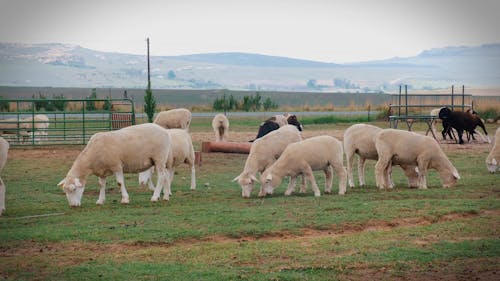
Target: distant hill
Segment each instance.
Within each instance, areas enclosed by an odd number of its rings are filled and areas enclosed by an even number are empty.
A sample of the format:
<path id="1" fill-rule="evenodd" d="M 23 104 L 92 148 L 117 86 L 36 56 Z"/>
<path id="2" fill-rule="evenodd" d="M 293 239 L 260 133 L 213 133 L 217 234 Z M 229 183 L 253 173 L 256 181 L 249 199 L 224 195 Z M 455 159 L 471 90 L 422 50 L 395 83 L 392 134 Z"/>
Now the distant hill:
<path id="1" fill-rule="evenodd" d="M 175 56 L 151 56 L 151 70 L 152 84 L 154 88 L 174 89 L 213 89 L 305 91 L 382 92 L 393 91 L 401 84 L 406 84 L 415 89 L 428 89 L 449 87 L 451 84 L 475 87 L 487 87 L 500 86 L 500 43 L 478 46 L 451 47 L 427 50 L 416 56 L 412 57 L 344 64 L 338 64 L 256 54 L 240 53 L 216 53 Z M 73 45 L 59 44 L 28 44 L 0 43 L 0 86 L 70 87 L 125 88 L 145 88 L 147 78 L 147 69 L 146 56 L 96 51 Z"/>

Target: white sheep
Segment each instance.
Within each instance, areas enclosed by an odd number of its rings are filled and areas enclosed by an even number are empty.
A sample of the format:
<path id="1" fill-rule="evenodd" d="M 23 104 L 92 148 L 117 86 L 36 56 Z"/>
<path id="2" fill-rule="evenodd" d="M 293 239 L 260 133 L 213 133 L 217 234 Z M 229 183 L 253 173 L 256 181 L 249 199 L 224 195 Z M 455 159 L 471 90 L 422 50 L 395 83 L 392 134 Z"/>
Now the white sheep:
<path id="1" fill-rule="evenodd" d="M 412 132 L 402 130 L 390 129 L 385 129 L 375 134 L 375 144 L 378 155 L 378 160 L 375 166 L 376 181 L 377 187 L 381 188 L 390 187 L 390 180 L 387 176 L 390 168 L 392 164 L 401 165 L 417 165 L 419 172 L 419 189 L 427 189 L 426 176 L 428 169 L 437 169 L 444 187 L 450 187 L 454 186 L 460 177 L 456 169 L 444 153 L 435 139 L 429 136 L 425 136 Z"/>
<path id="2" fill-rule="evenodd" d="M 84 150 L 78 156 L 65 178 L 58 185 L 64 190 L 70 206 L 80 206 L 82 196 L 88 175 L 94 174 L 99 178 L 100 192 L 96 204 L 102 205 L 105 200 L 105 193 L 106 177 L 114 174 L 121 189 L 122 198 L 121 204 L 129 204 L 129 196 L 125 187 L 124 173 L 139 173 L 155 165 L 158 175 L 158 182 L 153 195 L 151 201 L 158 201 L 163 186 L 164 200 L 168 200 L 170 191 L 167 169 L 172 167 L 171 141 L 168 132 L 163 128 L 155 124 L 147 123 L 126 127 L 116 131 L 95 133 L 90 139 Z"/>
<path id="3" fill-rule="evenodd" d="M 365 186 L 365 168 L 366 160 L 378 160 L 378 156 L 375 144 L 374 137 L 382 128 L 366 124 L 355 124 L 350 127 L 344 132 L 343 143 L 344 150 L 346 157 L 348 181 L 351 188 L 355 186 L 353 176 L 354 155 L 358 153 L 358 170 L 359 186 Z M 401 167 L 408 178 L 408 183 L 409 187 L 418 187 L 418 182 L 419 178 L 415 168 L 417 166 L 409 165 L 402 165 Z M 388 170 L 391 181 L 391 187 L 393 184 L 390 170 Z"/>
<path id="4" fill-rule="evenodd" d="M 437 137 L 438 136 L 436 128 L 437 123 L 443 122 L 439 118 L 439 114 L 440 110 L 444 107 L 439 107 L 441 108 L 436 108 L 431 110 L 430 112 L 430 116 L 433 117 L 433 118 L 431 122 L 431 128 L 433 135 Z"/>
<path id="5" fill-rule="evenodd" d="M 233 181 L 238 181 L 238 182 L 242 189 L 242 197 L 249 198 L 254 186 L 255 182 L 259 182 L 256 176 L 257 171 L 261 173 L 278 159 L 287 146 L 291 143 L 298 142 L 302 140 L 301 134 L 295 126 L 291 125 L 286 125 L 258 139 L 253 142 L 243 170 Z"/>
<path id="6" fill-rule="evenodd" d="M 182 129 L 169 129 L 165 131 L 169 133 L 171 140 L 171 148 L 173 160 L 173 165 L 171 169 L 168 169 L 170 184 L 171 185 L 173 180 L 174 174 L 174 168 L 179 165 L 184 163 L 190 166 L 191 170 L 191 190 L 196 190 L 195 165 L 195 152 L 193 147 L 192 140 L 190 134 L 186 131 Z M 150 190 L 154 190 L 154 186 L 152 182 L 152 175 L 154 171 L 154 166 L 149 169 L 139 174 L 139 182 L 142 186 L 148 184 Z"/>
<path id="7" fill-rule="evenodd" d="M 4 138 L 0 137 L 0 174 L 3 169 L 7 161 L 8 156 L 9 144 Z M 5 185 L 3 181 L 0 176 L 0 217 L 5 209 L 5 193 L 6 189 Z"/>
<path id="8" fill-rule="evenodd" d="M 33 132 L 34 136 L 36 142 L 40 142 L 42 140 L 47 140 L 48 132 L 49 125 L 50 125 L 48 116 L 43 114 L 37 114 L 36 116 L 24 118 L 22 119 L 23 123 L 20 124 L 20 127 L 24 129 L 29 133 Z"/>
<path id="9" fill-rule="evenodd" d="M 212 122 L 212 127 L 215 134 L 215 141 L 226 141 L 228 138 L 229 121 L 225 115 L 223 114 L 216 114 L 213 119 Z"/>
<path id="10" fill-rule="evenodd" d="M 487 166 L 488 171 L 491 173 L 495 173 L 497 170 L 499 166 L 500 158 L 500 127 L 496 129 L 495 137 L 495 141 L 493 146 L 485 161 Z"/>
<path id="11" fill-rule="evenodd" d="M 167 129 L 179 128 L 188 130 L 191 120 L 191 113 L 188 109 L 182 108 L 178 108 L 170 110 L 159 112 L 156 117 L 153 123 L 157 124 Z"/>
<path id="12" fill-rule="evenodd" d="M 332 183 L 332 166 L 339 178 L 339 194 L 345 194 L 347 177 L 345 168 L 343 165 L 343 152 L 342 143 L 334 137 L 328 136 L 317 136 L 298 142 L 289 144 L 275 163 L 273 164 L 262 173 L 261 178 L 262 187 L 259 196 L 263 196 L 273 193 L 274 188 L 281 184 L 283 177 L 290 176 L 291 180 L 284 195 L 290 195 L 294 190 L 296 177 L 301 174 L 310 182 L 315 196 L 320 197 L 320 191 L 316 183 L 313 172 L 317 170 L 323 170 L 325 174 L 325 193 L 331 193 Z"/>

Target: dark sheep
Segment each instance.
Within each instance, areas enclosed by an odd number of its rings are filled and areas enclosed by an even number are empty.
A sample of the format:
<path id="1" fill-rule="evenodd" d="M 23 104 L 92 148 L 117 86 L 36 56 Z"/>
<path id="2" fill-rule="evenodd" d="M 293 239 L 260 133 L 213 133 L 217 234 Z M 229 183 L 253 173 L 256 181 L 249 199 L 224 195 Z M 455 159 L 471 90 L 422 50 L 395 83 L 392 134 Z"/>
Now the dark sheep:
<path id="1" fill-rule="evenodd" d="M 277 122 L 277 118 L 273 116 L 268 119 L 262 123 L 259 127 L 258 133 L 255 139 L 250 141 L 251 142 L 271 132 L 280 128 L 280 126 Z M 296 115 L 290 115 L 286 114 L 286 119 L 288 124 L 293 125 L 297 127 L 299 131 L 303 131 L 303 127 L 302 125 L 298 120 Z"/>
<path id="2" fill-rule="evenodd" d="M 443 122 L 443 126 L 444 128 L 442 132 L 444 138 L 446 133 L 450 132 L 450 128 L 457 130 L 460 145 L 464 143 L 462 137 L 464 131 L 465 131 L 471 134 L 472 138 L 475 139 L 473 135 L 476 127 L 479 126 L 482 128 L 486 136 L 488 135 L 484 125 L 480 118 L 476 115 L 466 112 L 457 111 L 453 111 L 449 108 L 442 108 L 439 113 L 439 117 Z"/>

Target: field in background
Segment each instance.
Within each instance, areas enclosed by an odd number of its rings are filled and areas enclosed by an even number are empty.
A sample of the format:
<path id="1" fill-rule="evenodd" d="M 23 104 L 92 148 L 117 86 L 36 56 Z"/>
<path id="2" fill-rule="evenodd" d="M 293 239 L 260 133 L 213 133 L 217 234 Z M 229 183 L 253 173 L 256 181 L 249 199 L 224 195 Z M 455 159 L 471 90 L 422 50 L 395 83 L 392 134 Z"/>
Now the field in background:
<path id="1" fill-rule="evenodd" d="M 311 192 L 283 197 L 286 181 L 272 196 L 262 199 L 256 197 L 256 189 L 249 200 L 241 198 L 241 189 L 231 180 L 243 170 L 246 155 L 213 153 L 203 155 L 202 167 L 197 167 L 197 191 L 189 191 L 189 169 L 183 165 L 176 170 L 170 202 L 150 203 L 151 191 L 137 185 L 137 175 L 126 175 L 126 182 L 131 201 L 130 205 L 121 205 L 119 190 L 114 179 L 109 178 L 105 206 L 95 206 L 98 194 L 96 177 L 89 177 L 81 208 L 69 208 L 63 192 L 56 185 L 64 176 L 83 146 L 52 147 L 41 149 L 12 149 L 2 177 L 7 186 L 7 208 L 0 220 L 0 278 L 18 280 L 145 280 L 162 278 L 170 280 L 356 280 L 377 279 L 402 280 L 495 280 L 500 273 L 500 210 L 498 174 L 488 174 L 484 162 L 491 145 L 478 143 L 463 145 L 441 143 L 443 148 L 462 176 L 456 188 L 442 189 L 436 171 L 431 171 L 428 177 L 429 190 L 408 189 L 400 169 L 394 168 L 395 190 L 381 191 L 374 187 L 373 161 L 367 161 L 367 188 L 348 189 L 346 196 L 326 195 L 316 199 Z M 230 141 L 245 141 L 254 137 L 258 126 L 257 119 L 231 118 Z M 304 133 L 305 137 L 327 134 L 341 139 L 344 130 L 352 124 L 339 123 L 335 124 L 308 124 Z M 214 139 L 209 118 L 195 118 L 191 130 L 196 149 L 200 148 L 201 142 Z M 323 174 L 316 173 L 316 178 L 323 191 Z M 337 192 L 338 180 L 334 174 L 334 192 Z M 416 124 L 416 130 L 424 130 L 423 124 Z M 493 132 L 496 127 L 488 124 L 488 131 Z M 374 123 L 385 128 L 388 123 Z"/>

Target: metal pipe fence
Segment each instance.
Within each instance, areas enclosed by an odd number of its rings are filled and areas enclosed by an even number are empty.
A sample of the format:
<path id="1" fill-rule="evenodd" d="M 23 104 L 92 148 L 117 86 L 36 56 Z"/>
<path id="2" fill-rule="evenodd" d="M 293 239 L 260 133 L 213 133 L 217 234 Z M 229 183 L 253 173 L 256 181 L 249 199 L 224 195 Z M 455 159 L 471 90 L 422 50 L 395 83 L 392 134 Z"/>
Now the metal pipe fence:
<path id="1" fill-rule="evenodd" d="M 0 106 L 0 133 L 11 145 L 20 146 L 75 144 L 86 144 L 91 136 L 98 132 L 115 130 L 135 124 L 135 113 L 133 101 L 129 99 L 36 99 L 2 100 Z"/>

